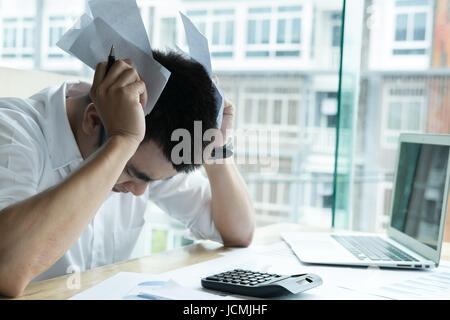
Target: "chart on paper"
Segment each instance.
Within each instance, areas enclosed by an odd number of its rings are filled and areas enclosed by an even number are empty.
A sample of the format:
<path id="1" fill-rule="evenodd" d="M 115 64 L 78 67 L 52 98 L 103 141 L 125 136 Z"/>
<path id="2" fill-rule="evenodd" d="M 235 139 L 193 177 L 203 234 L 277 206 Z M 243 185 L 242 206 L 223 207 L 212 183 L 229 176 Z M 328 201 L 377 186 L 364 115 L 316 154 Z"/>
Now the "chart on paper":
<path id="1" fill-rule="evenodd" d="M 450 299 L 450 267 L 446 267 L 448 271 L 444 271 L 403 281 L 392 283 L 388 285 L 380 286 L 375 293 L 397 299 Z"/>

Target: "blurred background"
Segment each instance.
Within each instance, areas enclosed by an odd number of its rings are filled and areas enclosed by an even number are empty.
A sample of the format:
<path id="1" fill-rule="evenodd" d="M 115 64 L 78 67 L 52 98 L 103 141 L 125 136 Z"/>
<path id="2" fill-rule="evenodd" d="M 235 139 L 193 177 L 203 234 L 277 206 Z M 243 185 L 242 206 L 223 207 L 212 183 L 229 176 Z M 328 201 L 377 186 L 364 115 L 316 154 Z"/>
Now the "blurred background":
<path id="1" fill-rule="evenodd" d="M 387 228 L 398 137 L 401 132 L 450 133 L 450 0 L 142 0 L 137 2 L 153 48 L 164 50 L 185 43 L 183 27 L 178 11 L 186 13 L 209 40 L 213 69 L 218 76 L 225 95 L 236 107 L 235 129 L 258 130 L 270 127 L 279 133 L 279 150 L 274 155 L 278 170 L 262 173 L 258 161 L 239 165 L 255 204 L 258 226 L 281 222 L 294 222 L 309 226 L 379 232 Z M 0 83 L 11 83 L 7 68 L 52 72 L 90 81 L 94 72 L 58 48 L 56 44 L 63 34 L 88 9 L 86 0 L 0 0 Z M 188 244 L 193 242 L 184 237 L 184 227 L 152 204 L 146 215 L 147 223 L 136 251 L 137 255 L 161 251 Z M 252 151 L 238 146 L 235 154 L 251 160 L 260 156 Z M 437 215 L 433 199 L 428 199 L 430 223 Z M 0 97 L 9 93 L 0 88 Z"/>

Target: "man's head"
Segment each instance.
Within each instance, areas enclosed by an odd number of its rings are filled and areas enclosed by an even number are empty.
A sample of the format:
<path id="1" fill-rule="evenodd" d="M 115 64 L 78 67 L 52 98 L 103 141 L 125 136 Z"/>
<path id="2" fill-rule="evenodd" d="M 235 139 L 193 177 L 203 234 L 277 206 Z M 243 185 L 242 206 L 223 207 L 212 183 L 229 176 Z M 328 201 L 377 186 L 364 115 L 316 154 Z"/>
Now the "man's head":
<path id="1" fill-rule="evenodd" d="M 214 94 L 214 88 L 211 79 L 203 66 L 194 60 L 174 52 L 164 53 L 154 50 L 153 55 L 156 60 L 170 71 L 171 75 L 153 110 L 146 118 L 146 131 L 144 142 L 151 140 L 160 147 L 166 159 L 170 161 L 177 172 L 191 172 L 201 165 L 195 162 L 195 158 L 199 157 L 209 142 L 202 139 L 204 132 L 216 126 L 217 112 L 216 104 L 217 100 Z M 180 142 L 171 140 L 172 133 L 177 129 L 186 129 L 190 134 L 191 152 L 186 163 L 178 164 L 171 159 L 172 149 Z M 202 129 L 201 136 L 201 150 L 194 150 L 194 123 L 200 121 Z M 180 154 L 180 158 L 185 158 Z"/>
<path id="2" fill-rule="evenodd" d="M 216 126 L 217 113 L 216 102 L 212 81 L 203 66 L 194 60 L 174 52 L 165 53 L 158 51 L 153 51 L 154 59 L 170 71 L 171 75 L 165 87 L 151 113 L 146 116 L 146 131 L 144 139 L 133 157 L 129 161 L 113 190 L 125 192 L 129 191 L 137 195 L 143 193 L 149 181 L 169 178 L 179 172 L 191 172 L 201 165 L 194 160 L 203 157 L 203 151 L 209 142 L 202 139 L 204 132 Z M 191 135 L 189 161 L 179 163 L 172 160 L 172 149 L 181 142 L 177 140 L 172 141 L 172 133 L 177 129 L 186 129 Z M 194 148 L 200 141 L 194 144 L 194 122 L 201 122 L 201 150 Z M 83 122 L 88 121 L 89 112 L 96 113 L 95 108 L 91 105 L 87 109 L 83 117 Z M 104 141 L 101 122 L 95 130 L 100 137 L 100 146 Z M 178 154 L 181 158 L 186 159 L 186 155 Z"/>

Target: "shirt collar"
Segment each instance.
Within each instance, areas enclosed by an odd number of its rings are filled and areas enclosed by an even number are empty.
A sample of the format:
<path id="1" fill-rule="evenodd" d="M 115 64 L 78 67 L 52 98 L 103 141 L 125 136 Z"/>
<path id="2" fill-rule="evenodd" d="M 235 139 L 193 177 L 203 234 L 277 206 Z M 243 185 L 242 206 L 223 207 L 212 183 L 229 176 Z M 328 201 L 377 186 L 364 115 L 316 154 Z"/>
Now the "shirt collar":
<path id="1" fill-rule="evenodd" d="M 66 110 L 66 97 L 75 96 L 82 94 L 86 94 L 89 90 L 90 84 L 78 81 L 67 81 L 60 86 L 48 87 L 30 98 L 36 100 L 43 102 L 45 112 L 44 115 L 46 122 L 43 126 L 44 135 L 49 149 L 49 153 L 53 169 L 63 167 L 75 161 L 81 162 L 83 159 L 69 122 Z"/>

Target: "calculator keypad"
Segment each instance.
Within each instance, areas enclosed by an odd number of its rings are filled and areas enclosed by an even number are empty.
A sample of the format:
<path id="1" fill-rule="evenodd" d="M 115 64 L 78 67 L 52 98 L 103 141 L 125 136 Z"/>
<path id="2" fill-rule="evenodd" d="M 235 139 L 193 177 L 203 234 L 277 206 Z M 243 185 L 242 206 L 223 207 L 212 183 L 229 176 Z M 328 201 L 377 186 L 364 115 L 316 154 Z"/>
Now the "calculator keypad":
<path id="1" fill-rule="evenodd" d="M 274 280 L 279 280 L 283 277 L 278 274 L 273 274 L 262 272 L 256 272 L 247 270 L 239 269 L 233 269 L 235 270 L 220 273 L 207 277 L 206 280 L 215 281 L 224 283 L 228 283 L 247 286 L 255 286 L 260 284 L 264 284 Z"/>

